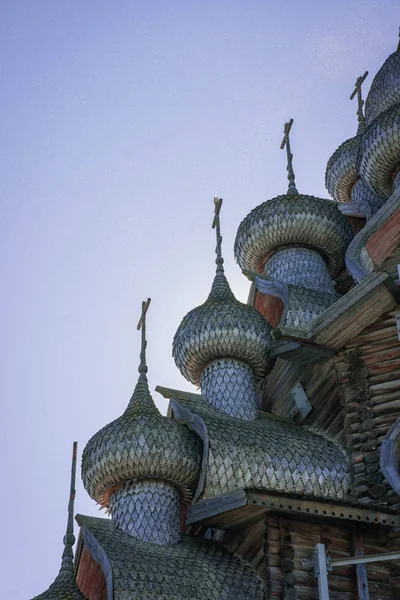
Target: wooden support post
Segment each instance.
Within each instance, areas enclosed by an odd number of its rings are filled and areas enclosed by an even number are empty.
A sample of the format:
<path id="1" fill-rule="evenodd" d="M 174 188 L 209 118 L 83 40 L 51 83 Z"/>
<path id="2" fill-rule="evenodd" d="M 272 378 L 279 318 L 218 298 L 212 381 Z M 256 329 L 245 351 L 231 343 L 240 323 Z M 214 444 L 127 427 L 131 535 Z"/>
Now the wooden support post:
<path id="1" fill-rule="evenodd" d="M 357 582 L 358 594 L 359 600 L 369 600 L 369 593 L 367 571 L 365 562 L 355 565 Z M 362 528 L 360 524 L 354 524 L 352 528 L 352 537 L 353 551 L 355 556 L 364 556 L 364 552 L 362 532 Z"/>

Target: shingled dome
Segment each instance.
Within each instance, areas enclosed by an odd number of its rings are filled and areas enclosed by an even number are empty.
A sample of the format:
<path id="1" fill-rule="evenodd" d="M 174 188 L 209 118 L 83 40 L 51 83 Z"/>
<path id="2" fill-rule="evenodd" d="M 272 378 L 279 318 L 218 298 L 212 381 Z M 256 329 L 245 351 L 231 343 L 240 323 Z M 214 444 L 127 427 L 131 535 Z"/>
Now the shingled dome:
<path id="1" fill-rule="evenodd" d="M 400 53 L 398 50 L 389 56 L 377 73 L 373 81 L 365 103 L 365 118 L 368 126 L 381 114 L 396 104 L 400 102 Z"/>
<path id="2" fill-rule="evenodd" d="M 257 378 L 263 377 L 267 369 L 271 327 L 257 310 L 240 302 L 236 299 L 222 270 L 217 270 L 211 291 L 205 303 L 189 312 L 183 319 L 175 335 L 173 342 L 173 357 L 178 368 L 184 377 L 193 384 L 199 385 L 201 372 L 212 360 L 220 358 L 234 358 L 249 364 L 252 368 Z"/>
<path id="3" fill-rule="evenodd" d="M 325 182 L 326 188 L 331 196 L 338 202 L 349 202 L 351 199 L 351 189 L 359 177 L 357 169 L 357 165 L 361 142 L 361 134 L 347 140 L 341 144 L 329 159 L 327 164 L 325 176 Z"/>
<path id="4" fill-rule="evenodd" d="M 261 272 L 266 261 L 274 251 L 287 246 L 304 246 L 320 252 L 323 256 L 333 277 L 337 275 L 343 270 L 345 251 L 352 238 L 351 228 L 346 218 L 340 212 L 336 202 L 312 196 L 295 193 L 276 197 L 263 203 L 251 211 L 239 225 L 234 247 L 235 257 L 241 268 L 254 271 Z"/>
<path id="5" fill-rule="evenodd" d="M 144 352 L 142 347 L 142 358 L 139 370 L 139 378 L 128 406 L 123 415 L 104 427 L 91 438 L 84 449 L 82 459 L 82 477 L 85 488 L 91 497 L 104 507 L 108 507 L 111 494 L 122 487 L 125 482 L 139 478 L 160 479 L 173 483 L 180 489 L 184 498 L 190 498 L 190 489 L 197 478 L 201 456 L 201 445 L 196 436 L 186 428 L 162 416 L 155 405 L 148 388 L 147 371 L 143 356 Z"/>
<path id="6" fill-rule="evenodd" d="M 362 155 L 360 163 L 360 172 L 363 179 L 374 193 L 385 198 L 389 198 L 393 190 L 393 180 L 400 166 L 400 102 L 378 116 L 368 127 L 362 139 Z"/>

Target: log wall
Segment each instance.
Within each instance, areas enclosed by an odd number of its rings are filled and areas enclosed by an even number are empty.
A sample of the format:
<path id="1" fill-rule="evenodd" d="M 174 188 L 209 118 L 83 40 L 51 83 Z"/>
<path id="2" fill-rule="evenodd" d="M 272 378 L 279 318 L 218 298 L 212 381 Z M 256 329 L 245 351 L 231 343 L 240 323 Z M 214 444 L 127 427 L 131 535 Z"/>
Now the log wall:
<path id="1" fill-rule="evenodd" d="M 341 558 L 356 555 L 355 539 L 361 540 L 364 554 L 388 552 L 400 548 L 400 534 L 381 527 L 353 524 L 343 521 L 325 520 L 313 521 L 299 520 L 283 514 L 269 513 L 256 522 L 226 531 L 223 537 L 223 542 L 228 548 L 241 556 L 255 567 L 263 578 L 266 599 L 293 600 L 315 600 L 319 599 L 317 582 L 313 579 L 313 573 L 303 567 L 302 558 L 311 559 L 316 543 L 324 543 L 330 558 Z M 390 561 L 366 565 L 370 600 L 386 600 L 400 597 L 399 581 L 400 571 L 400 561 Z M 330 600 L 357 600 L 357 575 L 355 566 L 336 567 L 328 577 Z M 359 528 L 358 538 L 355 537 L 355 527 Z"/>
<path id="2" fill-rule="evenodd" d="M 400 343 L 395 322 L 396 310 L 387 313 L 365 328 L 334 356 L 306 365 L 301 365 L 281 360 L 277 361 L 270 380 L 266 380 L 264 393 L 270 396 L 270 402 L 263 405 L 279 416 L 288 417 L 295 406 L 290 392 L 296 382 L 300 381 L 313 408 L 304 420 L 298 413 L 293 420 L 347 447 L 351 458 L 354 482 L 353 497 L 366 506 L 377 506 L 400 512 L 400 498 L 385 479 L 380 468 L 380 451 L 382 443 L 390 428 L 400 416 Z M 394 275 L 394 263 L 392 259 L 391 267 Z"/>
<path id="3" fill-rule="evenodd" d="M 380 508 L 384 506 L 400 513 L 400 499 L 382 475 L 379 464 L 381 445 L 390 428 L 400 415 L 400 346 L 395 321 L 395 314 L 393 310 L 365 329 L 347 345 L 346 349 L 336 355 L 336 363 L 339 375 L 339 386 L 345 415 L 344 420 L 346 444 L 351 453 L 355 484 L 355 495 L 360 502 L 366 505 L 379 504 Z"/>

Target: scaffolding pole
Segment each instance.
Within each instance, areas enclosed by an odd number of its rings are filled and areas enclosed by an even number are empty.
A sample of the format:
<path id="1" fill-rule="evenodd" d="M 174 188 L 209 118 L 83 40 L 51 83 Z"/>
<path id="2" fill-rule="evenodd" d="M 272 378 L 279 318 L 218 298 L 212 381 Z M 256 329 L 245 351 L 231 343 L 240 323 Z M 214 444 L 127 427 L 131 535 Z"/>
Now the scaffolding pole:
<path id="1" fill-rule="evenodd" d="M 375 554 L 360 556 L 355 556 L 337 559 L 330 559 L 326 554 L 326 550 L 324 544 L 320 543 L 315 546 L 313 559 L 302 559 L 303 567 L 313 569 L 315 579 L 318 581 L 319 596 L 320 600 L 329 600 L 328 575 L 333 568 L 340 566 L 346 566 L 364 564 L 375 562 L 380 562 L 400 559 L 400 551 L 396 551 L 382 554 Z"/>

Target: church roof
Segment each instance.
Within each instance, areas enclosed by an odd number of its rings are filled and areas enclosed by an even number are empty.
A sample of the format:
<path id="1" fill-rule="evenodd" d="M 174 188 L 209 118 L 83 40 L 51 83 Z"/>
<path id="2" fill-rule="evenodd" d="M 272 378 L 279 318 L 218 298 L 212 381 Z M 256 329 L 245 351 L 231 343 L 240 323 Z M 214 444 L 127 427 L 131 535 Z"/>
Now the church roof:
<path id="1" fill-rule="evenodd" d="M 185 540 L 171 546 L 164 547 L 138 540 L 117 529 L 112 520 L 95 518 L 78 515 L 77 520 L 81 528 L 83 539 L 93 557 L 107 574 L 108 598 L 119 599 L 128 597 L 132 600 L 160 599 L 167 600 L 218 600 L 222 598 L 229 600 L 263 600 L 262 581 L 253 568 L 237 556 L 227 552 L 215 543 L 202 540 Z"/>
<path id="2" fill-rule="evenodd" d="M 80 591 L 76 583 L 73 568 L 72 560 L 68 561 L 63 559 L 62 565 L 56 578 L 47 591 L 35 597 L 33 600 L 86 600 L 84 595 Z"/>
<path id="3" fill-rule="evenodd" d="M 215 409 L 200 396 L 196 398 L 190 396 L 171 401 L 171 407 L 175 418 L 181 422 L 187 422 L 191 427 L 197 419 L 196 431 L 203 437 L 203 472 L 200 477 L 200 485 L 204 488 L 197 490 L 196 497 L 209 498 L 242 488 L 252 488 L 283 493 L 338 500 L 348 499 L 350 492 L 350 469 L 347 456 L 341 447 L 327 439 L 304 428 L 272 417 L 249 421 L 228 416 Z"/>

